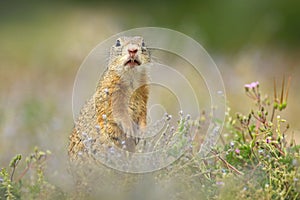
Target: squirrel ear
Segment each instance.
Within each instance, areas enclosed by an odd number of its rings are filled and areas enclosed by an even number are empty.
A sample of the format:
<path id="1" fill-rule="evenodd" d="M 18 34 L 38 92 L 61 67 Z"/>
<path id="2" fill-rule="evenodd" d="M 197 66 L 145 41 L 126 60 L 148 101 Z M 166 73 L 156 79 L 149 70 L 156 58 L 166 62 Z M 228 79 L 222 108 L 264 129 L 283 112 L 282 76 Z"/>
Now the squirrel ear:
<path id="1" fill-rule="evenodd" d="M 115 46 L 117 47 L 121 46 L 121 43 L 119 39 L 116 40 L 116 45 Z"/>

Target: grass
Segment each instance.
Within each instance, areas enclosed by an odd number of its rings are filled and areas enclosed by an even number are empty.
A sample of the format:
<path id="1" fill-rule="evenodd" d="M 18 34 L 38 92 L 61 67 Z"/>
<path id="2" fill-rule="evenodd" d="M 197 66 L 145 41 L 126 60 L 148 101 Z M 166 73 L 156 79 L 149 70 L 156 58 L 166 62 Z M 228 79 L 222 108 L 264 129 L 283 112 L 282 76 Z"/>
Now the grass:
<path id="1" fill-rule="evenodd" d="M 286 90 L 283 80 L 282 88 L 280 95 L 275 85 L 273 102 L 269 97 L 261 95 L 258 82 L 245 85 L 246 95 L 254 101 L 254 106 L 249 114 L 244 115 L 240 113 L 233 116 L 228 111 L 224 129 L 219 144 L 212 148 L 210 153 L 204 158 L 197 153 L 199 146 L 196 141 L 178 160 L 165 168 L 151 173 L 139 174 L 122 173 L 103 166 L 96 170 L 97 178 L 87 178 L 86 185 L 82 186 L 79 191 L 72 190 L 57 186 L 48 180 L 46 170 L 49 160 L 56 156 L 48 151 L 41 151 L 37 148 L 25 159 L 19 154 L 12 159 L 8 167 L 2 167 L 0 175 L 0 199 L 71 199 L 75 198 L 92 199 L 106 198 L 117 199 L 151 199 L 155 198 L 180 199 L 300 199 L 300 145 L 297 145 L 292 136 L 288 142 L 286 135 L 290 134 L 288 122 L 280 117 L 280 113 L 287 108 L 288 86 Z M 205 126 L 208 116 L 204 114 L 195 121 L 183 117 L 177 130 L 183 134 L 187 130 L 197 130 L 182 128 L 183 124 L 200 128 Z M 186 137 L 178 137 L 177 140 L 184 139 L 186 142 Z"/>

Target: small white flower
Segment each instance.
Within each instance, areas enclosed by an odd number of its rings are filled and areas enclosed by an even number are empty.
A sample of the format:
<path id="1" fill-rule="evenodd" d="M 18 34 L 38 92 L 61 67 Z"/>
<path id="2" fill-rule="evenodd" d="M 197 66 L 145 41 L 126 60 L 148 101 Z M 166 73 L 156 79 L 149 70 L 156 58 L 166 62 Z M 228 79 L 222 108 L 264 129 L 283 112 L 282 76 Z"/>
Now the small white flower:
<path id="1" fill-rule="evenodd" d="M 172 119 L 172 115 L 167 115 L 166 118 L 167 122 L 168 121 Z"/>
<path id="2" fill-rule="evenodd" d="M 296 182 L 300 180 L 297 178 L 292 179 L 295 181 L 293 182 Z"/>
<path id="3" fill-rule="evenodd" d="M 96 129 L 100 129 L 100 126 L 98 125 L 95 126 Z"/>
<path id="4" fill-rule="evenodd" d="M 86 132 L 82 132 L 82 136 L 85 137 L 87 137 L 88 136 Z"/>
<path id="5" fill-rule="evenodd" d="M 104 91 L 108 96 L 109 93 L 109 89 L 107 88 L 105 88 Z"/>

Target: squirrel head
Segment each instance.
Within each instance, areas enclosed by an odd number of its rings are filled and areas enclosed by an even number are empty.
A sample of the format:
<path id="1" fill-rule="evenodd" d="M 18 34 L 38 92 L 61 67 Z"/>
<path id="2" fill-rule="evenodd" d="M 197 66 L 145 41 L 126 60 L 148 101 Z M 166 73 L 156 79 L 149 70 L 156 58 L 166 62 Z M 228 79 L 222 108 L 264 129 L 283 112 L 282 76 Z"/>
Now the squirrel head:
<path id="1" fill-rule="evenodd" d="M 139 36 L 131 37 L 125 37 L 125 36 L 117 39 L 115 44 L 111 47 L 110 54 L 109 66 L 110 68 L 115 70 L 132 69 L 137 67 L 143 64 L 149 63 L 150 61 L 150 54 L 146 46 L 145 45 L 144 40 L 143 38 Z"/>

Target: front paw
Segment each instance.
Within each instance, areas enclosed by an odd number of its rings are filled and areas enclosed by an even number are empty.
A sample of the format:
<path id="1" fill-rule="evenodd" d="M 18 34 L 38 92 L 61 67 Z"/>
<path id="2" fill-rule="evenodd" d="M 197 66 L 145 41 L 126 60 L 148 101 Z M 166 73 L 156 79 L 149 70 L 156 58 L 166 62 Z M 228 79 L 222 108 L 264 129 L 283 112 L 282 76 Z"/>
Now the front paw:
<path id="1" fill-rule="evenodd" d="M 124 120 L 126 119 L 122 120 L 121 119 L 118 123 L 119 128 L 120 128 L 127 138 L 132 137 L 137 137 L 138 129 L 138 125 L 132 120 L 128 119 Z"/>

